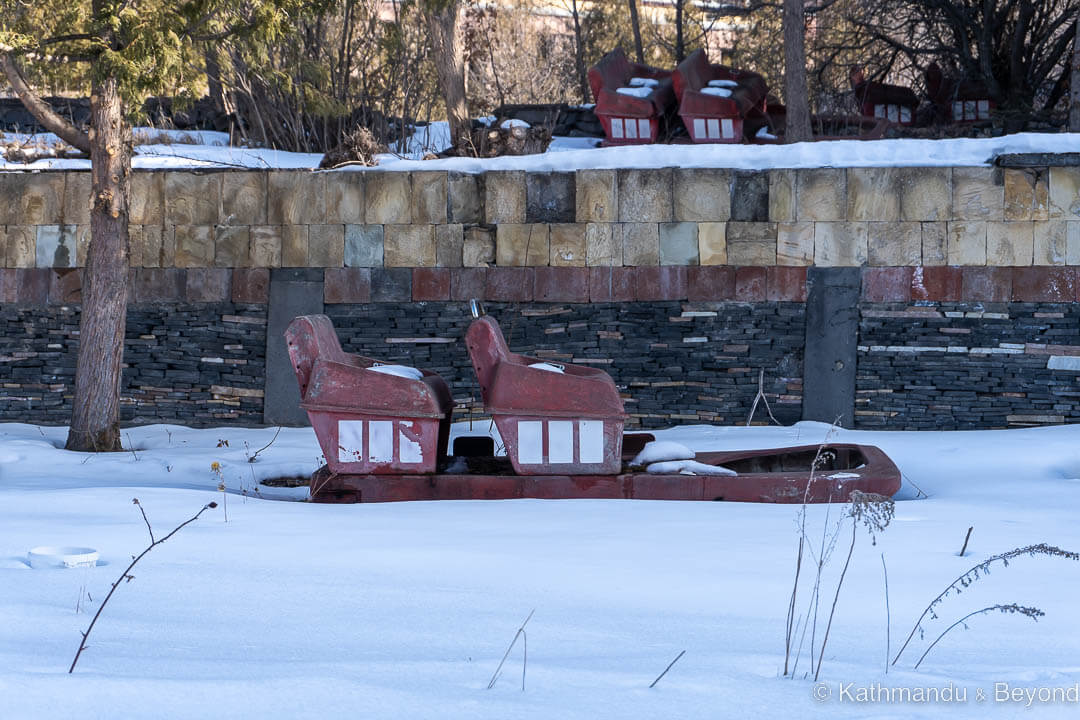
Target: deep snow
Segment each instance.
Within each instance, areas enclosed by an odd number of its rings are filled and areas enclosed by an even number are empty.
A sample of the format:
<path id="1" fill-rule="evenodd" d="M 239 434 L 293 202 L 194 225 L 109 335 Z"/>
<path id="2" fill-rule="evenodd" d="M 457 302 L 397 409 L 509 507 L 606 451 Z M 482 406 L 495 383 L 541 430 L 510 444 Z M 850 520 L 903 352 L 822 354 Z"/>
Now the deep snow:
<path id="1" fill-rule="evenodd" d="M 0 718 L 233 717 L 497 718 L 1076 717 L 1075 702 L 996 702 L 994 682 L 1022 689 L 1071 688 L 1080 681 L 1079 563 L 1046 558 L 1020 559 L 943 602 L 937 619 L 888 674 L 884 672 L 886 622 L 881 553 L 888 562 L 893 652 L 925 605 L 954 577 L 992 554 L 1040 541 L 1080 550 L 1076 495 L 1080 490 L 1080 426 L 1002 431 L 939 433 L 835 432 L 832 440 L 877 443 L 896 460 L 907 481 L 892 524 L 872 545 L 862 530 L 840 599 L 822 673 L 830 699 L 817 701 L 804 654 L 797 680 L 782 679 L 784 622 L 794 566 L 798 506 L 650 501 L 471 501 L 330 506 L 300 502 L 306 491 L 258 488 L 254 479 L 312 472 L 319 460 L 312 431 L 287 429 L 250 464 L 246 458 L 271 441 L 274 429 L 190 429 L 158 425 L 123 431 L 134 452 L 90 456 L 62 451 L 65 429 L 11 424 L 0 426 Z M 148 555 L 107 607 L 73 676 L 65 673 L 92 612 L 124 564 L 147 544 L 147 530 L 131 499 L 138 496 L 159 536 L 220 495 L 210 464 L 218 461 L 229 491 L 227 524 L 219 506 Z M 801 423 L 789 428 L 680 427 L 656 434 L 698 450 L 818 443 L 831 431 L 823 424 Z M 968 692 L 966 703 L 857 703 L 845 697 L 877 683 L 886 688 L 950 688 Z M 102 564 L 91 570 L 30 570 L 25 552 L 38 545 L 90 546 L 100 551 Z M 1047 613 L 1037 624 L 1017 616 L 980 616 L 943 639 L 917 672 L 910 669 L 928 641 L 955 618 L 985 605 L 1012 602 L 1038 606 Z M 484 689 L 519 625 L 535 609 L 529 624 L 526 690 L 522 693 L 520 641 L 493 691 Z M 826 512 L 831 526 L 841 508 L 810 508 L 811 537 L 819 537 Z M 830 563 L 823 603 L 828 604 L 847 546 L 842 544 Z M 652 691 L 647 686 L 685 648 L 684 655 Z M 966 558 L 957 555 L 968 526 L 975 526 Z M 93 601 L 74 611 L 84 583 Z"/>

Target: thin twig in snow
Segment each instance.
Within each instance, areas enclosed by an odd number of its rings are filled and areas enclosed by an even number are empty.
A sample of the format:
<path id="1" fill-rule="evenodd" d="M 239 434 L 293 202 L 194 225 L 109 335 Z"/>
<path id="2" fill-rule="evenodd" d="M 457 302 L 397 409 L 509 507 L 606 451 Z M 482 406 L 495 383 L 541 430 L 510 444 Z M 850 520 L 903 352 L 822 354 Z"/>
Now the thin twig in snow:
<path id="1" fill-rule="evenodd" d="M 682 650 L 669 664 L 665 669 L 649 686 L 650 689 L 654 688 L 658 682 L 662 679 L 678 660 L 684 655 L 686 651 Z"/>
<path id="2" fill-rule="evenodd" d="M 517 641 L 518 637 L 523 637 L 525 652 L 523 660 L 522 679 L 522 691 L 525 691 L 525 674 L 527 662 L 527 637 L 525 631 L 525 627 L 535 612 L 534 608 L 521 625 L 507 649 L 489 683 L 486 689 L 492 689 L 496 683 L 505 662 Z"/>

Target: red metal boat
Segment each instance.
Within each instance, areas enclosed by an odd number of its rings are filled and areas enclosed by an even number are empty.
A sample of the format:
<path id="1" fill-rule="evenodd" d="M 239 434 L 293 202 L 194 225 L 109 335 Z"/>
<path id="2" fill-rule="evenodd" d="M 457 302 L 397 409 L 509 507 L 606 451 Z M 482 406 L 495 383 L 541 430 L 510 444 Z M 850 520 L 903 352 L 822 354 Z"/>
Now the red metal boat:
<path id="1" fill-rule="evenodd" d="M 623 404 L 609 375 L 595 368 L 553 363 L 509 352 L 498 324 L 473 302 L 475 319 L 466 334 L 466 342 L 486 406 L 505 445 L 505 455 L 496 456 L 493 440 L 486 436 L 456 438 L 453 455 L 446 453 L 453 405 L 447 385 L 437 374 L 344 353 L 326 315 L 297 317 L 285 332 L 302 397 L 327 461 L 310 479 L 310 496 L 315 502 L 374 502 L 453 499 L 574 498 L 698 500 L 793 503 L 846 502 L 854 490 L 891 496 L 901 488 L 900 472 L 888 457 L 876 447 L 851 444 L 697 453 L 689 465 L 672 471 L 662 466 L 636 467 L 629 463 L 653 436 L 646 433 L 624 434 Z"/>
<path id="2" fill-rule="evenodd" d="M 672 72 L 630 61 L 622 50 L 618 48 L 603 56 L 588 72 L 588 80 L 596 103 L 595 112 L 605 131 L 605 144 L 614 145 L 649 144 L 657 141 L 661 125 L 674 106 L 675 98 L 672 85 Z"/>
<path id="3" fill-rule="evenodd" d="M 679 114 L 694 143 L 741 143 L 745 136 L 752 140 L 760 129 L 767 126 L 766 103 L 768 88 L 764 78 L 759 74 L 709 62 L 704 49 L 699 49 L 688 56 L 675 70 L 673 76 L 673 87 L 679 106 Z"/>

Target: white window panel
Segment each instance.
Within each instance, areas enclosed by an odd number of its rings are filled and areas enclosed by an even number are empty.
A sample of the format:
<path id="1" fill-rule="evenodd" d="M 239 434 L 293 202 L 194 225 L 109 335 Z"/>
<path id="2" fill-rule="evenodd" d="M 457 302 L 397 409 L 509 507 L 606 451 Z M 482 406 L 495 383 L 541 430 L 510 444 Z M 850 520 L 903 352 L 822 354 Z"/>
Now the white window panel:
<path id="1" fill-rule="evenodd" d="M 394 460 L 393 443 L 393 421 L 369 421 L 368 426 L 368 462 L 390 462 Z"/>
<path id="2" fill-rule="evenodd" d="M 726 139 L 731 139 L 735 137 L 734 128 L 734 120 L 725 118 L 721 120 L 722 137 Z"/>
<path id="3" fill-rule="evenodd" d="M 579 430 L 579 454 L 581 463 L 602 463 L 604 459 L 604 424 L 602 420 L 580 420 L 578 424 Z"/>
<path id="4" fill-rule="evenodd" d="M 620 139 L 624 137 L 623 126 L 623 122 L 622 118 L 611 118 L 611 133 L 613 139 Z"/>
<path id="5" fill-rule="evenodd" d="M 643 139 L 647 139 L 651 138 L 651 130 L 650 121 L 647 119 L 638 119 L 638 136 Z"/>
<path id="6" fill-rule="evenodd" d="M 543 444 L 542 439 L 543 423 L 539 421 L 519 421 L 517 425 L 518 437 L 518 463 L 523 464 L 543 464 Z"/>
<path id="7" fill-rule="evenodd" d="M 573 421 L 549 421 L 548 426 L 548 462 L 553 464 L 573 462 L 574 449 L 573 444 L 574 425 Z"/>
<path id="8" fill-rule="evenodd" d="M 720 138 L 719 121 L 714 118 L 709 118 L 707 121 L 707 137 L 711 139 Z"/>
<path id="9" fill-rule="evenodd" d="M 703 138 L 707 138 L 705 119 L 703 118 L 693 118 L 693 132 L 695 139 Z"/>
<path id="10" fill-rule="evenodd" d="M 363 457 L 363 421 L 349 420 L 339 420 L 338 425 L 338 462 L 360 462 Z"/>

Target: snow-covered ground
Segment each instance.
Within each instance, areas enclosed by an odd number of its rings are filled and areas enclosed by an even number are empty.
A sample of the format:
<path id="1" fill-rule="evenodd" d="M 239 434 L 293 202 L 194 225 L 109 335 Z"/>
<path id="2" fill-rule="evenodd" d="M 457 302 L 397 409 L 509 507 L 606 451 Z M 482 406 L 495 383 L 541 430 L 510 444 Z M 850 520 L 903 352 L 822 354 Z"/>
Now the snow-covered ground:
<path id="1" fill-rule="evenodd" d="M 301 503 L 306 491 L 258 487 L 257 480 L 314 471 L 320 450 L 310 429 L 287 429 L 251 463 L 247 460 L 274 437 L 274 429 L 190 429 L 161 425 L 123 430 L 127 453 L 85 455 L 63 451 L 65 429 L 0 424 L 0 718 L 204 718 L 208 717 L 529 718 L 1076 717 L 1080 670 L 1080 563 L 1048 557 L 1019 558 L 944 601 L 897 665 L 885 673 L 887 619 L 881 555 L 887 563 L 893 653 L 928 602 L 961 572 L 997 553 L 1040 541 L 1080 551 L 1080 426 L 984 432 L 924 433 L 838 431 L 831 439 L 878 444 L 892 456 L 907 480 L 893 521 L 873 546 L 862 529 L 841 591 L 819 685 L 803 676 L 810 663 L 804 648 L 796 680 L 783 678 L 784 628 L 796 553 L 799 506 L 649 501 L 468 501 L 331 506 Z M 831 431 L 825 424 L 801 423 L 788 428 L 679 427 L 656 434 L 699 450 L 818 443 Z M 217 462 L 228 490 L 228 523 L 220 505 L 146 556 L 107 606 L 73 675 L 66 671 L 91 616 L 123 566 L 147 544 L 147 529 L 131 498 L 138 497 L 159 537 L 221 495 L 211 464 Z M 97 568 L 31 570 L 25 553 L 38 545 L 90 546 L 101 552 Z M 930 641 L 952 621 L 977 608 L 1008 603 L 1037 606 L 1047 614 L 1036 623 L 1018 615 L 978 615 L 946 636 L 916 672 L 912 667 Z M 516 630 L 532 610 L 527 631 L 526 690 L 521 691 L 522 643 L 519 639 L 494 689 L 485 689 Z M 850 537 L 846 528 L 826 571 L 818 643 Z M 807 517 L 812 541 L 834 525 L 843 508 L 816 506 Z M 902 702 L 904 695 L 951 689 L 965 701 Z M 652 690 L 647 687 L 682 649 L 686 653 Z M 974 528 L 966 557 L 957 556 L 968 527 Z M 800 607 L 813 579 L 803 574 Z"/>
<path id="2" fill-rule="evenodd" d="M 925 140 L 905 139 L 866 141 L 843 140 L 780 145 L 712 144 L 654 145 L 596 148 L 597 138 L 555 137 L 545 154 L 480 159 L 466 158 L 420 160 L 426 153 L 442 151 L 449 143 L 446 122 L 436 122 L 419 129 L 399 154 L 379 154 L 377 168 L 347 167 L 337 171 L 424 170 L 447 170 L 475 173 L 493 170 L 563 171 L 606 168 L 711 167 L 746 169 L 844 167 L 955 166 L 981 166 L 990 164 L 997 155 L 1009 153 L 1055 153 L 1080 152 L 1080 133 L 1024 133 L 994 138 Z M 218 167 L 281 169 L 316 169 L 323 155 L 287 152 L 257 148 L 221 147 L 219 133 L 205 133 L 210 144 L 145 144 L 136 146 L 135 169 L 172 169 Z M 89 169 L 89 159 L 43 159 L 28 164 L 7 162 L 0 158 L 0 170 Z M 31 139 L 54 143 L 56 137 L 44 133 Z M 14 134 L 0 134 L 0 140 L 12 141 Z"/>

